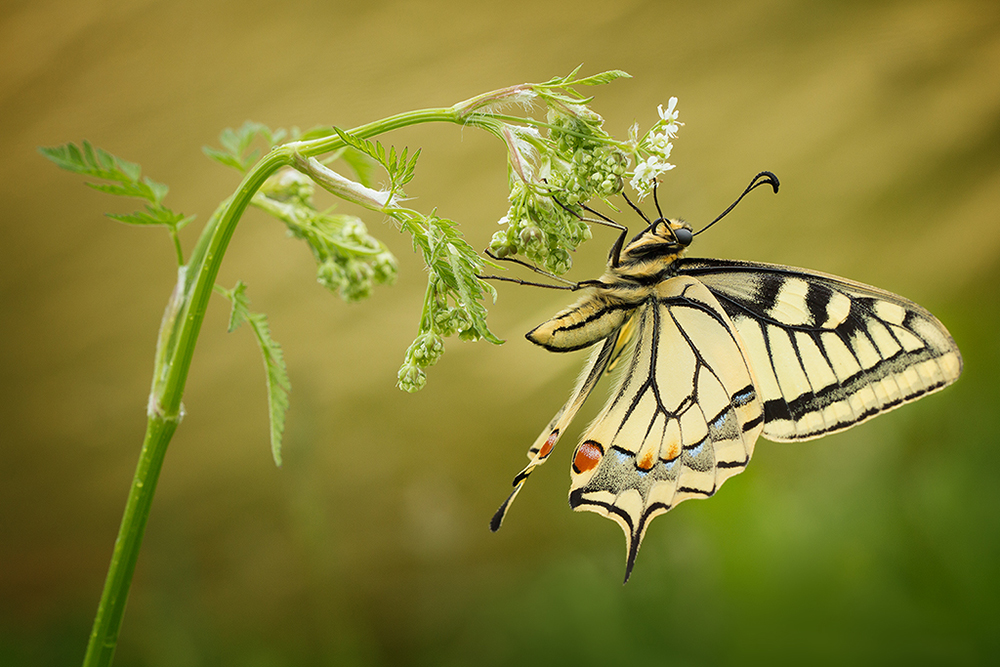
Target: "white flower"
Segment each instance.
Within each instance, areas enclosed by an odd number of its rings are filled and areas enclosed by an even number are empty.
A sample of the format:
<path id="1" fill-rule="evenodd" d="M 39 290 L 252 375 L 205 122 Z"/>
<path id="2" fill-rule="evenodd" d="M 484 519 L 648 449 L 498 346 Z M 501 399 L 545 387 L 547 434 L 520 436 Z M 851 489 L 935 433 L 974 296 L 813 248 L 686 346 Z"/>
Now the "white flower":
<path id="1" fill-rule="evenodd" d="M 668 106 L 665 111 L 662 105 L 658 105 L 658 111 L 661 121 L 662 129 L 669 138 L 674 138 L 681 123 L 678 122 L 678 112 L 676 108 L 677 101 L 677 97 L 671 97 L 668 102 Z"/>
<path id="2" fill-rule="evenodd" d="M 638 145 L 639 139 L 639 127 L 638 123 L 634 123 L 629 129 L 629 142 L 634 146 Z"/>
<path id="3" fill-rule="evenodd" d="M 656 156 L 651 156 L 643 161 L 639 162 L 636 166 L 634 171 L 633 180 L 644 181 L 651 180 L 661 172 L 656 169 L 657 160 Z"/>
<path id="4" fill-rule="evenodd" d="M 667 162 L 658 155 L 651 155 L 645 160 L 637 164 L 634 170 L 632 178 L 630 182 L 632 187 L 638 194 L 640 199 L 644 197 L 651 191 L 653 183 L 659 175 L 674 168 L 674 165 Z"/>
<path id="5" fill-rule="evenodd" d="M 662 105 L 658 105 L 658 112 L 661 119 L 666 122 L 675 122 L 678 118 L 678 111 L 676 110 L 676 106 L 678 99 L 677 97 L 671 97 L 668 102 L 668 107 L 665 112 Z"/>
<path id="6" fill-rule="evenodd" d="M 665 160 L 669 157 L 672 150 L 672 144 L 669 136 L 665 133 L 655 133 L 650 135 L 647 141 L 648 148 Z"/>

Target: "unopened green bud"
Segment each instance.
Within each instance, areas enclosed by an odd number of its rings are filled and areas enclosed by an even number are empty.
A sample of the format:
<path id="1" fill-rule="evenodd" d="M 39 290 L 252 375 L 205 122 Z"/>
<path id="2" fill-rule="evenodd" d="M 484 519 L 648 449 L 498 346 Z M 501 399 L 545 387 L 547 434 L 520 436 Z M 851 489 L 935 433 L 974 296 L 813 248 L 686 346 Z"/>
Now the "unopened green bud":
<path id="1" fill-rule="evenodd" d="M 397 386 L 405 391 L 412 393 L 421 389 L 426 383 L 426 374 L 417 366 L 410 362 L 406 362 L 400 369 L 397 375 Z"/>
<path id="2" fill-rule="evenodd" d="M 411 346 L 411 356 L 418 366 L 423 367 L 431 366 L 436 363 L 444 351 L 444 344 L 442 338 L 434 332 L 428 332 L 418 337 Z"/>

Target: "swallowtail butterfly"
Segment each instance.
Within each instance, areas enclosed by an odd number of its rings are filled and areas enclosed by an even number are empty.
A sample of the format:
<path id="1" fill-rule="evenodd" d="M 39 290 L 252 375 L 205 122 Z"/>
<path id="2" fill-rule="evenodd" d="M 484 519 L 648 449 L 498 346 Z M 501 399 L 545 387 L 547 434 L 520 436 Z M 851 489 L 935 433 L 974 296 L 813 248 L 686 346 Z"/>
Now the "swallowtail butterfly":
<path id="1" fill-rule="evenodd" d="M 841 431 L 955 382 L 962 370 L 962 357 L 950 334 L 932 314 L 912 301 L 877 288 L 824 273 L 777 265 L 731 260 L 682 258 L 695 235 L 723 217 L 753 188 L 768 183 L 777 193 L 778 179 L 769 172 L 760 172 L 732 206 L 696 234 L 686 222 L 657 217 L 625 245 L 626 229 L 588 207 L 601 220 L 587 219 L 622 230 L 611 252 L 606 273 L 599 279 L 564 285 L 563 289 L 587 289 L 581 300 L 526 334 L 527 339 L 551 351 L 562 352 L 595 346 L 570 397 L 528 451 L 530 462 L 513 480 L 513 491 L 494 516 L 490 528 L 498 530 L 509 507 L 534 468 L 543 463 L 600 378 L 617 365 L 622 369 L 609 401 L 584 434 L 572 457 L 570 503 L 574 510 L 596 512 L 617 522 L 625 533 L 627 548 L 626 582 L 630 575 L 649 521 L 687 499 L 711 497 L 727 479 L 745 469 L 759 435 L 776 442 L 806 440 Z"/>

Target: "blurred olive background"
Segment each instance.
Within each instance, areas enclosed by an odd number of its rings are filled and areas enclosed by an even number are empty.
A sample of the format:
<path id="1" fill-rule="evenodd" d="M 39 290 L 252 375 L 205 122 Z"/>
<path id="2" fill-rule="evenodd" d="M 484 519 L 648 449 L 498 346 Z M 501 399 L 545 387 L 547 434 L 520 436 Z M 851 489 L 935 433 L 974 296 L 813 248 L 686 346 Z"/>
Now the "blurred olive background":
<path id="1" fill-rule="evenodd" d="M 172 186 L 167 205 L 200 218 L 184 233 L 185 249 L 239 177 L 200 154 L 224 129 L 251 119 L 274 126 L 358 125 L 399 111 L 447 105 L 494 88 L 561 75 L 583 62 L 583 74 L 621 67 L 635 77 L 593 91 L 609 131 L 622 137 L 633 120 L 648 128 L 671 95 L 679 96 L 682 127 L 660 195 L 666 213 L 703 224 L 720 212 L 761 168 L 776 171 L 781 194 L 756 193 L 696 244 L 691 254 L 787 263 L 851 277 L 911 297 L 945 321 L 965 355 L 965 374 L 956 386 L 847 433 L 793 446 L 760 441 L 753 464 L 710 501 L 688 503 L 652 524 L 630 583 L 623 587 L 624 539 L 613 522 L 567 508 L 569 454 L 595 400 L 548 464 L 536 473 L 496 536 L 487 527 L 530 443 L 567 396 L 585 355 L 550 355 L 521 336 L 570 301 L 561 293 L 502 284 L 490 320 L 504 347 L 452 341 L 421 394 L 405 395 L 394 387 L 396 370 L 416 329 L 425 280 L 407 240 L 376 215 L 364 219 L 401 259 L 401 279 L 362 304 L 345 304 L 315 283 L 312 256 L 275 222 L 252 210 L 239 226 L 219 279 L 226 286 L 242 278 L 285 351 L 293 386 L 282 470 L 269 455 L 263 369 L 250 331 L 225 332 L 228 304 L 213 300 L 188 382 L 185 419 L 166 459 L 116 656 L 118 665 L 227 665 L 790 664 L 986 664 L 1000 659 L 1000 477 L 997 333 L 1000 329 L 1000 6 L 992 0 L 953 2 L 646 1 L 510 2 L 71 2 L 8 2 L 0 13 L 0 100 L 4 129 L 0 200 L 5 209 L 0 269 L 0 664 L 73 665 L 81 659 L 143 433 L 155 336 L 176 272 L 167 233 L 118 225 L 101 213 L 132 210 L 40 158 L 36 147 L 86 139 L 142 165 L 147 175 Z M 506 208 L 506 159 L 500 143 L 468 128 L 424 125 L 384 137 L 383 142 L 423 148 L 411 204 L 460 221 L 474 246 L 484 248 Z M 572 277 L 595 277 L 614 235 L 600 228 L 579 254 Z"/>

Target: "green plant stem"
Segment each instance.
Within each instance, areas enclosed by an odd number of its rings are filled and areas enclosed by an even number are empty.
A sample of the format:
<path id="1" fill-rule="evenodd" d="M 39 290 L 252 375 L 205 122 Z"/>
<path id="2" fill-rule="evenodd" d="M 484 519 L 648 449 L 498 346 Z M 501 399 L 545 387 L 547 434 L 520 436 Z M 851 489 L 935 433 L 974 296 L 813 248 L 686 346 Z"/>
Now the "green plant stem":
<path id="1" fill-rule="evenodd" d="M 175 250 L 177 256 L 178 266 L 184 265 L 183 252 L 179 238 L 178 231 L 174 226 L 169 229 L 171 237 Z"/>
<path id="2" fill-rule="evenodd" d="M 129 588 L 153 498 L 158 477 L 169 442 L 179 423 L 179 419 L 150 418 L 132 485 L 115 544 L 111 562 L 84 660 L 85 665 L 110 665 L 116 646 Z"/>
<path id="3" fill-rule="evenodd" d="M 269 177 L 281 168 L 292 165 L 302 157 L 312 157 L 341 148 L 344 144 L 338 136 L 291 143 L 273 149 L 248 172 L 235 193 L 219 208 L 206 225 L 193 251 L 188 265 L 180 271 L 177 285 L 168 305 L 159 336 L 148 414 L 147 430 L 135 475 L 133 479 L 84 661 L 84 667 L 103 667 L 111 664 L 119 633 L 130 587 L 161 467 L 170 441 L 182 417 L 182 397 L 197 340 L 222 259 L 238 222 L 254 195 Z M 477 106 L 470 101 L 447 108 L 430 109 L 400 114 L 350 130 L 353 135 L 366 138 L 407 126 L 430 122 L 446 122 L 475 125 L 498 136 L 496 121 L 489 116 L 474 113 Z"/>

